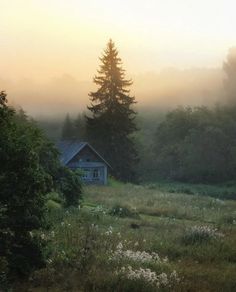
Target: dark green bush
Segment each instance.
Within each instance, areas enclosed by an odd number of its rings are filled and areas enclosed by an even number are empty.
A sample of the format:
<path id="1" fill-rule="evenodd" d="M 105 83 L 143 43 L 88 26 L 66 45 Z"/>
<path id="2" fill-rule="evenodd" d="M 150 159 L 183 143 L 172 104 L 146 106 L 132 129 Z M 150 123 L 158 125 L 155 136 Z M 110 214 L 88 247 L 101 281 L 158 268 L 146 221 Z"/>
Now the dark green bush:
<path id="1" fill-rule="evenodd" d="M 45 208 L 46 194 L 52 190 L 53 184 L 53 172 L 59 164 L 57 152 L 53 146 L 46 138 L 33 122 L 29 120 L 23 112 L 16 113 L 14 109 L 8 107 L 6 101 L 6 94 L 0 91 L 0 187 L 0 258 L 4 258 L 7 264 L 7 270 L 5 273 L 7 280 L 26 277 L 34 270 L 44 265 L 45 261 L 43 254 L 43 248 L 44 244 L 39 237 L 32 237 L 32 232 L 44 228 L 45 224 Z"/>
<path id="2" fill-rule="evenodd" d="M 61 167 L 59 173 L 58 185 L 59 191 L 61 191 L 64 196 L 65 200 L 65 207 L 74 206 L 78 206 L 80 202 L 81 198 L 82 189 L 81 178 L 81 172 L 79 171 L 73 171 L 66 167 Z"/>

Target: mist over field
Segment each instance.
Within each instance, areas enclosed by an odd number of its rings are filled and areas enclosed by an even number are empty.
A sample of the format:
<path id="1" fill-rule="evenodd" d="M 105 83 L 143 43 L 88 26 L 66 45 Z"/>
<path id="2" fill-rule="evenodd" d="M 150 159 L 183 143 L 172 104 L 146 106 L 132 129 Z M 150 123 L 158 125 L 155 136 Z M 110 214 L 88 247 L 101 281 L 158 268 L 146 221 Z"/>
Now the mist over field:
<path id="1" fill-rule="evenodd" d="M 221 68 L 198 68 L 184 69 L 169 68 L 161 70 L 159 73 L 154 72 L 150 72 L 131 76 L 133 83 L 130 94 L 135 95 L 137 103 L 136 107 L 141 111 L 146 110 L 168 110 L 180 105 L 189 106 L 198 106 L 202 105 L 211 106 L 217 103 L 224 103 L 224 89 L 223 82 L 224 74 Z M 22 107 L 27 113 L 35 118 L 52 118 L 64 116 L 67 112 L 75 116 L 80 112 L 84 111 L 90 103 L 88 95 L 95 87 L 92 81 L 92 71 L 91 73 L 91 80 L 81 81 L 77 78 L 69 74 L 60 75 L 42 82 L 31 79 L 23 79 L 17 80 L 5 79 L 0 74 L 0 88 L 4 88 L 8 93 L 11 104 L 17 107 Z"/>

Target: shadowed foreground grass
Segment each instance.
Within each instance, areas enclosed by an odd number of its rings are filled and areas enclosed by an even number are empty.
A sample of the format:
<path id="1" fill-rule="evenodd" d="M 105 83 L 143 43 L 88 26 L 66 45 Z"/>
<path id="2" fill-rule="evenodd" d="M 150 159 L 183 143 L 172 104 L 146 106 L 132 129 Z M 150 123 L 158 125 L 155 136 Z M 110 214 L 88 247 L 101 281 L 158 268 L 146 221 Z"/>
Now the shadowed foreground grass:
<path id="1" fill-rule="evenodd" d="M 215 199 L 211 197 L 178 193 L 168 192 L 163 188 L 143 186 L 115 184 L 111 186 L 101 187 L 85 187 L 83 209 L 57 210 L 52 211 L 49 217 L 53 224 L 53 228 L 43 235 L 49 243 L 48 253 L 49 257 L 47 267 L 32 275 L 30 282 L 18 285 L 22 291 L 72 291 L 236 291 L 236 201 Z"/>

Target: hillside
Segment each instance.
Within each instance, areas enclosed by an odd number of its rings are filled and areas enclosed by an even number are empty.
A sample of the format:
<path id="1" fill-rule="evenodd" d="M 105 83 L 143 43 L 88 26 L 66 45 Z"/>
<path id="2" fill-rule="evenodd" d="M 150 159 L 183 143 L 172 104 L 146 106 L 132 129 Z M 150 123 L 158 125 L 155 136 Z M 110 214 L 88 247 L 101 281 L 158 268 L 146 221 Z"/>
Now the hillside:
<path id="1" fill-rule="evenodd" d="M 64 210 L 60 209 L 52 209 L 49 215 L 54 227 L 42 236 L 51 243 L 48 251 L 50 255 L 47 268 L 39 271 L 23 287 L 32 291 L 235 291 L 236 285 L 236 202 L 205 196 L 169 192 L 167 188 L 153 185 L 142 186 L 112 182 L 110 186 L 102 187 L 86 187 L 84 191 L 84 202 L 81 210 L 75 209 Z"/>

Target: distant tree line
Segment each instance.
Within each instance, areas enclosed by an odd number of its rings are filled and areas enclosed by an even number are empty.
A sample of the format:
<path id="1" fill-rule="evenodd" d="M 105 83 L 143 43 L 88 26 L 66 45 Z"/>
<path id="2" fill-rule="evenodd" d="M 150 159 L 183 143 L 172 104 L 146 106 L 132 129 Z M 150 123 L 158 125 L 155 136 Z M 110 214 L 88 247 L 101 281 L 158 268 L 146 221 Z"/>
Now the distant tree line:
<path id="1" fill-rule="evenodd" d="M 87 140 L 86 125 L 86 118 L 85 114 L 78 114 L 77 118 L 71 118 L 69 114 L 67 112 L 67 114 L 64 121 L 62 126 L 61 139 L 64 140 L 76 140 L 85 141 Z"/>
<path id="2" fill-rule="evenodd" d="M 89 94 L 92 103 L 88 108 L 91 114 L 85 115 L 80 115 L 75 119 L 71 119 L 68 114 L 65 119 L 62 131 L 62 139 L 77 139 L 89 141 L 110 163 L 114 169 L 112 174 L 117 178 L 124 181 L 134 181 L 156 180 L 162 178 L 167 179 L 196 182 L 217 182 L 235 179 L 236 168 L 235 163 L 236 105 L 236 48 L 231 48 L 223 66 L 225 77 L 224 81 L 225 95 L 222 99 L 222 104 L 214 108 L 200 107 L 195 108 L 185 107 L 180 107 L 164 115 L 157 112 L 158 116 L 149 118 L 147 113 L 143 114 L 143 119 L 138 118 L 133 108 L 135 101 L 126 88 L 132 84 L 129 80 L 124 79 L 124 72 L 120 65 L 121 61 L 113 42 L 110 41 L 101 59 L 101 67 L 93 81 L 98 85 L 98 90 Z M 136 131 L 138 122 L 140 131 Z"/>
<path id="3" fill-rule="evenodd" d="M 174 180 L 178 180 L 192 182 L 223 182 L 236 179 L 236 48 L 231 48 L 223 67 L 225 74 L 224 84 L 225 88 L 225 97 L 222 97 L 222 105 L 218 105 L 213 108 L 201 107 L 194 108 L 186 107 L 180 107 L 168 113 L 163 121 L 158 127 L 153 142 L 153 153 L 154 157 L 152 165 L 155 169 L 157 176 Z"/>
<path id="4" fill-rule="evenodd" d="M 222 106 L 217 106 L 211 109 L 205 107 L 191 108 L 179 108 L 168 113 L 165 119 L 158 127 L 155 137 L 153 150 L 155 154 L 155 163 L 157 172 L 160 177 L 174 180 L 178 180 L 192 182 L 222 182 L 236 179 L 236 107 Z"/>

